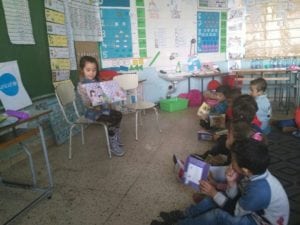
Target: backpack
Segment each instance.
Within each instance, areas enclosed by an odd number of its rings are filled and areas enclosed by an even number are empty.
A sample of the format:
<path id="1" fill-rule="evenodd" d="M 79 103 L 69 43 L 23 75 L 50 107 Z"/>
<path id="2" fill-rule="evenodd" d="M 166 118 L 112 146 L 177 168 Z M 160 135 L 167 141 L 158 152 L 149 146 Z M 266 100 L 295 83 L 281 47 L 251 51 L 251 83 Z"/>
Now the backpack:
<path id="1" fill-rule="evenodd" d="M 193 90 L 190 90 L 188 94 L 189 104 L 190 107 L 196 107 L 201 105 L 202 101 L 202 94 L 199 90 L 195 89 L 191 89 Z"/>
<path id="2" fill-rule="evenodd" d="M 199 90 L 195 89 L 193 89 L 188 92 L 189 93 L 185 93 L 179 94 L 179 96 L 177 97 L 188 99 L 189 101 L 188 105 L 190 106 L 188 107 L 197 107 L 201 105 L 202 101 L 202 94 Z"/>

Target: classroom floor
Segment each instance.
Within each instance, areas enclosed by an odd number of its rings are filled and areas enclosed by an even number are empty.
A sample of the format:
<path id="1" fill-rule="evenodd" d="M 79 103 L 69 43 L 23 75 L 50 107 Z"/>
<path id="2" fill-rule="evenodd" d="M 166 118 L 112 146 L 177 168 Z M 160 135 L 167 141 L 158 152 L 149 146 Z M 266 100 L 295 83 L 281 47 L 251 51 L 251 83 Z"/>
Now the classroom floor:
<path id="1" fill-rule="evenodd" d="M 156 127 L 154 112 L 150 111 L 144 116 L 143 125 L 139 133 L 139 141 L 135 141 L 134 130 L 134 114 L 125 115 L 122 124 L 122 137 L 126 154 L 122 157 L 116 157 L 108 158 L 102 128 L 91 126 L 85 130 L 86 145 L 81 145 L 80 135 L 76 135 L 73 141 L 73 159 L 68 161 L 68 143 L 58 146 L 52 146 L 48 148 L 54 183 L 54 188 L 52 198 L 42 200 L 32 209 L 14 221 L 15 225 L 51 225 L 56 224 L 63 225 L 67 224 L 108 225 L 145 225 L 150 224 L 151 220 L 156 219 L 160 211 L 167 211 L 175 209 L 182 209 L 192 203 L 192 189 L 181 184 L 176 180 L 173 169 L 172 155 L 174 154 L 183 159 L 190 153 L 202 153 L 211 147 L 211 142 L 197 141 L 197 132 L 199 128 L 195 107 L 182 111 L 170 113 L 161 111 L 160 116 L 161 134 Z M 0 224 L 4 223 L 9 216 L 33 197 L 34 193 L 7 190 L 0 188 Z M 21 162 L 2 172 L 1 176 L 22 180 L 30 178 L 27 162 Z M 37 153 L 34 157 L 37 163 L 39 183 L 45 186 L 46 176 L 41 155 Z"/>

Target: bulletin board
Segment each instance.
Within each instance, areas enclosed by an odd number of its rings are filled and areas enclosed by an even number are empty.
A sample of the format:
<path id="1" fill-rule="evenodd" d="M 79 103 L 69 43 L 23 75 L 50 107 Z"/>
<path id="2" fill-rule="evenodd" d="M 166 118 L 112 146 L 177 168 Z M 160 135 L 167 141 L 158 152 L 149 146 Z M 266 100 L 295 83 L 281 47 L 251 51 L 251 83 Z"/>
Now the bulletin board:
<path id="1" fill-rule="evenodd" d="M 153 58 L 159 51 L 159 56 L 154 64 L 155 67 L 169 69 L 175 68 L 175 67 L 179 60 L 182 64 L 187 63 L 187 60 L 190 53 L 190 46 L 191 40 L 197 38 L 197 1 L 183 1 L 177 0 L 171 1 L 146 0 L 145 3 L 146 25 L 147 29 L 147 50 L 149 58 Z M 171 61 L 170 58 L 172 54 L 173 58 Z"/>
<path id="2" fill-rule="evenodd" d="M 191 42 L 192 38 L 197 40 L 197 53 L 201 62 L 212 62 L 225 60 L 226 46 L 227 12 L 226 13 L 227 1 L 210 1 L 188 0 L 171 0 L 169 1 L 145 0 L 147 36 L 147 44 L 148 56 L 153 58 L 158 51 L 160 54 L 155 64 L 156 67 L 169 69 L 173 70 L 179 61 L 184 68 L 186 66 L 188 58 L 193 52 Z M 209 23 L 204 22 L 209 21 Z"/>
<path id="3" fill-rule="evenodd" d="M 17 60 L 23 84 L 29 95 L 33 99 L 37 97 L 46 96 L 53 93 L 53 90 L 49 57 L 49 53 L 44 8 L 44 1 L 38 1 L 28 0 L 29 6 L 35 44 L 12 44 L 9 39 L 8 32 L 3 10 L 2 1 L 0 1 L 0 26 L 1 30 L 0 35 L 0 62 L 12 61 Z"/>
<path id="4" fill-rule="evenodd" d="M 100 51 L 102 66 L 105 68 L 109 67 L 118 68 L 124 66 L 130 69 L 141 69 L 148 66 L 153 66 L 159 69 L 174 69 L 179 61 L 183 67 L 187 64 L 189 56 L 194 53 L 191 44 L 192 39 L 204 39 L 199 32 L 201 32 L 208 36 L 208 40 L 204 42 L 200 40 L 197 51 L 199 58 L 208 61 L 225 60 L 226 44 L 227 14 L 226 10 L 227 4 L 226 0 L 219 1 L 179 0 L 169 0 L 165 1 L 153 0 L 133 0 L 111 1 L 100 1 L 100 10 L 101 22 L 103 30 L 103 42 L 100 43 Z M 199 28 L 199 23 L 207 18 L 217 22 L 214 28 L 209 27 L 204 29 Z M 211 10 L 214 6 L 214 12 L 209 11 L 199 14 L 199 10 Z M 136 62 L 143 62 L 142 66 Z M 213 33 L 215 38 L 210 38 Z"/>

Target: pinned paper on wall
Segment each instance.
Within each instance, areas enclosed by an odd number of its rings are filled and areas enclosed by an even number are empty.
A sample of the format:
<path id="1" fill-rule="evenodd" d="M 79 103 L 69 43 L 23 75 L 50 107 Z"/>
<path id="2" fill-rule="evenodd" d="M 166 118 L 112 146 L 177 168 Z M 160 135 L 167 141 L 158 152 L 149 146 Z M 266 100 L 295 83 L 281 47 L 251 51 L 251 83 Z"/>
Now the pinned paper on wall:
<path id="1" fill-rule="evenodd" d="M 29 96 L 22 83 L 18 66 L 17 61 L 10 61 L 8 62 L 0 63 L 0 98 L 5 109 L 8 110 L 8 109 L 13 110 L 18 110 L 26 107 L 32 104 L 32 102 Z"/>
<path id="2" fill-rule="evenodd" d="M 35 41 L 33 35 L 32 26 L 29 8 L 28 4 L 28 0 L 11 1 L 9 0 L 2 0 L 3 8 L 9 37 L 12 44 L 35 44 Z"/>
<path id="3" fill-rule="evenodd" d="M 77 0 L 68 1 L 68 12 L 70 19 L 74 41 L 91 41 L 98 42 L 102 41 L 102 31 L 100 18 L 99 7 L 99 1 L 95 1 L 83 0 L 85 1 Z"/>

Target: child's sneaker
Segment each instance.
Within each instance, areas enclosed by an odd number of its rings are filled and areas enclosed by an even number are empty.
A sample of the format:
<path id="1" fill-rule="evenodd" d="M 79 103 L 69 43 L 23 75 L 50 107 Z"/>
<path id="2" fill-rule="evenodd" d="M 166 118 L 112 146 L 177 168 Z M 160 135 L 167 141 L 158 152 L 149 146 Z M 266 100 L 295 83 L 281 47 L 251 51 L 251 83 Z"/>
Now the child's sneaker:
<path id="1" fill-rule="evenodd" d="M 109 136 L 109 140 L 111 149 L 111 152 L 113 155 L 121 157 L 122 156 L 126 153 L 125 152 L 121 146 L 119 146 L 119 142 L 118 144 L 116 133 L 114 136 Z"/>
<path id="2" fill-rule="evenodd" d="M 160 221 L 156 220 L 152 220 L 151 224 L 149 225 L 173 225 L 173 223 L 171 222 Z"/>
<path id="3" fill-rule="evenodd" d="M 294 134 L 292 135 L 299 138 L 300 136 L 300 130 L 296 130 L 298 131 L 295 131 L 291 134 Z"/>
<path id="4" fill-rule="evenodd" d="M 182 212 L 184 211 L 177 210 L 173 210 L 175 211 L 167 212 L 160 212 L 160 216 L 164 221 L 165 222 L 172 224 L 178 221 L 179 220 L 184 219 L 185 217 L 184 213 Z"/>
<path id="5" fill-rule="evenodd" d="M 177 179 L 179 182 L 183 182 L 184 176 L 184 162 L 178 159 L 177 158 L 175 155 L 173 155 L 174 169 L 175 174 Z"/>

